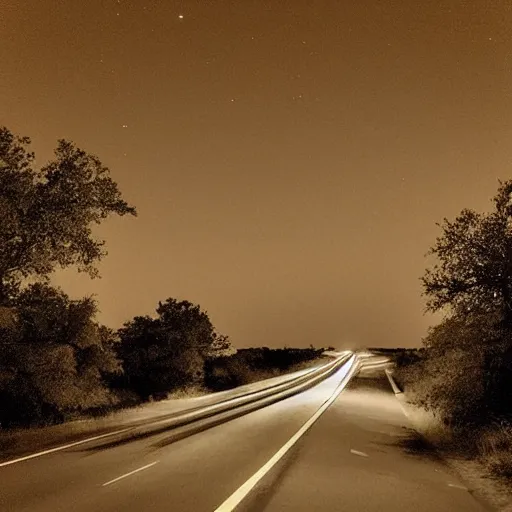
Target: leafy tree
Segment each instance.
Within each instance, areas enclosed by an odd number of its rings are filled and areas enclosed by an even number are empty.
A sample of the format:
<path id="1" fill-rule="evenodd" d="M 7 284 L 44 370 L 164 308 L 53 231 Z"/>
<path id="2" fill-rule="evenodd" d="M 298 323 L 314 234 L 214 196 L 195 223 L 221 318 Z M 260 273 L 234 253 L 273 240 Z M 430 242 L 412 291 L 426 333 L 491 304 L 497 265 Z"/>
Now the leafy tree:
<path id="1" fill-rule="evenodd" d="M 236 353 L 236 349 L 231 345 L 231 342 L 228 336 L 214 333 L 214 339 L 207 353 L 207 356 L 215 358 L 229 356 Z"/>
<path id="2" fill-rule="evenodd" d="M 0 420 L 3 425 L 62 420 L 67 414 L 111 404 L 115 401 L 104 382 L 104 376 L 120 372 L 121 368 L 114 351 L 114 332 L 97 324 L 93 318 L 96 312 L 96 305 L 91 298 L 74 301 L 61 291 L 42 284 L 34 284 L 22 291 L 17 300 L 17 312 L 15 324 L 0 328 L 1 349 L 0 354 Z"/>
<path id="3" fill-rule="evenodd" d="M 467 311 L 475 309 L 493 311 L 498 307 L 502 312 L 502 320 L 508 325 L 512 325 L 512 232 L 511 228 L 512 208 L 510 197 L 512 190 L 512 181 L 508 181 L 501 184 L 494 199 L 495 209 L 490 213 L 482 214 L 466 209 L 451 223 L 445 218 L 442 226 L 443 232 L 430 252 L 440 262 L 427 270 L 423 278 L 424 293 L 428 298 L 427 307 L 431 312 L 447 308 L 452 311 Z"/>
<path id="4" fill-rule="evenodd" d="M 510 401 L 512 361 L 509 357 L 511 342 L 511 330 L 505 329 L 499 321 L 501 312 L 497 310 L 494 314 L 487 311 L 456 313 L 447 317 L 438 325 L 430 329 L 424 341 L 425 349 L 424 357 L 400 366 L 398 372 L 402 382 L 413 391 L 417 403 L 434 412 L 447 424 L 457 429 L 465 429 L 486 424 L 490 421 L 510 416 Z"/>
<path id="5" fill-rule="evenodd" d="M 65 267 L 76 265 L 80 271 L 86 272 L 93 277 L 97 276 L 97 270 L 94 265 L 104 254 L 104 241 L 95 239 L 90 228 L 113 214 L 123 215 L 127 214 L 136 215 L 136 210 L 123 200 L 116 184 L 109 176 L 109 171 L 98 158 L 76 147 L 71 141 L 59 140 L 54 159 L 40 169 L 34 169 L 34 154 L 28 150 L 30 138 L 13 135 L 6 127 L 0 127 L 0 237 L 0 305 L 9 305 L 9 301 L 18 291 L 23 280 L 28 277 L 45 278 L 58 266 Z"/>
<path id="6" fill-rule="evenodd" d="M 480 214 L 466 208 L 452 223 L 445 219 L 442 225 L 443 232 L 430 252 L 439 261 L 423 275 L 424 294 L 428 297 L 427 308 L 432 311 L 444 310 L 448 315 L 441 324 L 431 330 L 424 342 L 426 350 L 421 360 L 409 370 L 409 377 L 418 381 L 416 388 L 420 402 L 439 413 L 447 423 L 457 426 L 482 424 L 511 414 L 509 400 L 512 390 L 512 181 L 501 183 L 493 200 L 494 208 L 490 213 Z M 407 369 L 401 373 L 407 379 Z"/>
<path id="7" fill-rule="evenodd" d="M 124 374 L 120 384 L 137 392 L 143 399 L 147 399 L 152 395 L 161 395 L 180 387 L 203 382 L 203 368 L 205 358 L 211 353 L 212 347 L 219 339 L 225 343 L 226 338 L 216 334 L 208 316 L 199 306 L 186 301 L 180 301 L 170 298 L 164 303 L 160 302 L 157 311 L 157 318 L 139 316 L 128 322 L 119 331 L 120 342 L 118 353 L 123 362 Z"/>

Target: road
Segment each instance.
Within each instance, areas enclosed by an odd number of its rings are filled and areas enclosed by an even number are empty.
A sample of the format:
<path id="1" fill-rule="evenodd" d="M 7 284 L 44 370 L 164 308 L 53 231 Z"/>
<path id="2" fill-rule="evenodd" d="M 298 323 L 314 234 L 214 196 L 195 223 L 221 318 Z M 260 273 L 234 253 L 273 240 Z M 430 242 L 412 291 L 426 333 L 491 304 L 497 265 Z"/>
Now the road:
<path id="1" fill-rule="evenodd" d="M 60 512 L 166 511 L 227 512 L 226 500 L 265 465 L 326 402 L 344 378 L 342 370 L 310 390 L 169 445 L 169 434 L 165 433 L 109 448 L 85 445 L 1 467 L 0 510 L 11 512 Z M 348 386 L 276 465 L 263 477 L 241 502 L 237 510 L 268 511 L 344 510 L 353 511 L 413 510 L 417 512 L 446 511 L 480 511 L 485 510 L 445 467 L 421 451 L 418 455 L 410 452 L 416 438 L 410 433 L 408 421 L 383 378 L 377 379 L 354 379 Z"/>

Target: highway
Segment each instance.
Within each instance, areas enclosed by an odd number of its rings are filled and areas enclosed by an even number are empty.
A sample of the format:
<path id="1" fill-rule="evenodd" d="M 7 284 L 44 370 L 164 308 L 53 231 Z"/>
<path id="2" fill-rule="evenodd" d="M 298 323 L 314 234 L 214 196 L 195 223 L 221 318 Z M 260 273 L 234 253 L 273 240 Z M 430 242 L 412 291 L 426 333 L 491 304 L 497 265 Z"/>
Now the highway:
<path id="1" fill-rule="evenodd" d="M 481 511 L 485 509 L 439 461 L 410 451 L 416 438 L 382 371 L 380 378 L 347 380 L 353 358 L 338 371 L 320 383 L 301 393 L 177 441 L 170 430 L 118 444 L 97 442 L 85 444 L 0 467 L 0 510 L 11 512 L 60 512 L 165 511 L 226 512 L 230 510 L 275 511 L 347 510 L 354 511 L 412 510 L 416 512 L 447 511 Z"/>

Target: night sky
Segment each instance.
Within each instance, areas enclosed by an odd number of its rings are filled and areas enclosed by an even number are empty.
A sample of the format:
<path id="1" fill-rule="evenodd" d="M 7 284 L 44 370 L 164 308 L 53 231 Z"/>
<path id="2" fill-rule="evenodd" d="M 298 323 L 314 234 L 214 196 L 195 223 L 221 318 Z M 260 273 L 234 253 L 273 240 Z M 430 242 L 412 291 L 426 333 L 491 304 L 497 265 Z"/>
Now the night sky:
<path id="1" fill-rule="evenodd" d="M 464 207 L 487 210 L 500 179 L 512 178 L 512 2 L 506 1 L 317 0 L 159 1 L 0 0 L 0 122 L 16 133 L 30 136 L 40 165 L 50 158 L 58 138 L 65 138 L 97 156 L 109 167 L 126 200 L 138 207 L 139 216 L 110 219 L 96 232 L 107 240 L 108 255 L 100 265 L 101 281 L 68 271 L 59 273 L 54 280 L 74 297 L 97 293 L 100 320 L 114 328 L 138 314 L 152 314 L 159 300 L 173 297 L 199 303 L 209 314 L 215 326 L 240 346 L 416 346 L 437 318 L 425 315 L 419 279 L 428 263 L 425 254 L 440 232 L 435 223 L 454 216 Z"/>

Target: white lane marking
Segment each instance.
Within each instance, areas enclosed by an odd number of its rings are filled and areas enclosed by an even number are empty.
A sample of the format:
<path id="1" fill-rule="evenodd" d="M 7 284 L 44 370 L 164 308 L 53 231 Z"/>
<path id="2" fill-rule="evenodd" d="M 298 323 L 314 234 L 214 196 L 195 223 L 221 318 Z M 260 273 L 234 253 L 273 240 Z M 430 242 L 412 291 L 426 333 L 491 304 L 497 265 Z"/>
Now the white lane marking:
<path id="1" fill-rule="evenodd" d="M 387 376 L 394 393 L 396 394 L 394 395 L 401 394 L 402 394 L 402 392 L 396 383 L 395 379 L 393 377 L 392 373 L 389 369 L 385 369 L 385 372 Z"/>
<path id="2" fill-rule="evenodd" d="M 103 486 L 107 486 L 120 480 L 136 473 L 142 471 L 151 467 L 158 463 L 160 461 L 156 461 L 154 462 L 146 465 L 130 472 L 122 475 L 107 482 L 101 485 Z"/>
<path id="3" fill-rule="evenodd" d="M 449 483 L 448 486 L 454 488 L 460 489 L 463 490 L 468 491 L 468 488 L 464 486 L 457 484 L 455 484 Z"/>
<path id="4" fill-rule="evenodd" d="M 60 446 L 50 449 L 15 459 L 0 463 L 0 467 L 6 466 L 27 460 L 45 455 L 51 453 L 67 449 L 68 448 L 82 444 L 96 440 L 106 437 L 125 432 L 133 428 L 132 426 L 127 428 L 123 429 L 89 438 L 83 440 Z"/>
<path id="5" fill-rule="evenodd" d="M 369 457 L 369 455 L 363 452 L 356 450 L 352 449 L 351 448 L 350 453 L 360 456 L 365 457 Z"/>
<path id="6" fill-rule="evenodd" d="M 357 366 L 355 354 L 342 368 L 347 367 L 343 379 L 333 393 L 316 412 L 268 461 L 217 508 L 216 507 L 215 512 L 232 512 L 257 484 L 279 461 L 296 443 L 310 428 L 325 411 L 334 401 L 347 385 L 355 371 Z"/>

